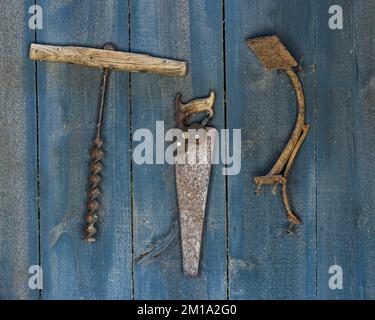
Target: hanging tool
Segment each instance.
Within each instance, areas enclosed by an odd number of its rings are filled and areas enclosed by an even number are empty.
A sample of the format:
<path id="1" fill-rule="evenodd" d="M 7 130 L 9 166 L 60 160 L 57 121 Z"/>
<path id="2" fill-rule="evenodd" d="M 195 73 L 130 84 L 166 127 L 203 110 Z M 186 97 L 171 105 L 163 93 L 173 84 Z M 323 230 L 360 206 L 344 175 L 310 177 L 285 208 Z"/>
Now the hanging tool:
<path id="1" fill-rule="evenodd" d="M 178 144 L 179 148 L 183 148 L 180 156 L 177 156 L 175 168 L 176 174 L 176 181 L 180 218 L 183 264 L 183 270 L 186 275 L 194 277 L 198 275 L 201 247 L 205 213 L 206 203 L 210 178 L 211 164 L 214 151 L 215 139 L 215 129 L 206 126 L 213 116 L 213 107 L 215 99 L 215 95 L 212 91 L 208 98 L 193 100 L 185 104 L 181 102 L 181 96 L 177 95 L 175 102 L 176 118 L 176 124 L 177 128 L 181 129 L 182 135 L 181 140 L 185 142 Z M 202 122 L 189 124 L 195 114 L 206 112 L 207 116 Z"/>
<path id="2" fill-rule="evenodd" d="M 277 36 L 266 36 L 247 40 L 246 42 L 249 47 L 267 69 L 283 70 L 289 77 L 294 88 L 297 102 L 297 118 L 293 132 L 289 141 L 278 159 L 270 171 L 264 176 L 255 177 L 254 180 L 257 187 L 256 192 L 260 195 L 261 185 L 274 185 L 272 194 L 276 194 L 277 186 L 281 183 L 283 199 L 289 223 L 289 225 L 286 230 L 289 234 L 293 233 L 295 225 L 299 225 L 301 222 L 300 218 L 292 211 L 289 201 L 287 191 L 287 177 L 296 156 L 309 131 L 310 126 L 305 123 L 305 100 L 302 85 L 295 70 L 301 70 L 298 64 Z"/>
<path id="3" fill-rule="evenodd" d="M 170 76 L 184 76 L 187 71 L 187 63 L 185 62 L 155 57 L 142 54 L 123 52 L 116 52 L 114 46 L 110 44 L 105 45 L 104 50 L 100 49 L 77 47 L 66 47 L 36 44 L 32 44 L 30 50 L 30 59 L 34 60 L 65 63 L 75 64 L 90 67 L 100 68 L 103 70 L 102 81 L 99 98 L 99 108 L 98 121 L 96 127 L 96 135 L 94 141 L 94 146 L 91 152 L 91 158 L 88 197 L 86 206 L 88 210 L 85 216 L 86 226 L 84 229 L 84 240 L 89 243 L 96 242 L 95 236 L 97 230 L 95 225 L 100 218 L 99 213 L 101 206 L 99 200 L 101 195 L 101 191 L 99 187 L 102 180 L 101 173 L 103 169 L 103 161 L 104 153 L 102 149 L 103 143 L 102 131 L 104 110 L 107 90 L 110 73 L 113 70 L 133 72 L 147 72 Z"/>
<path id="4" fill-rule="evenodd" d="M 98 120 L 96 128 L 96 136 L 94 140 L 94 146 L 91 152 L 91 159 L 89 182 L 90 184 L 88 193 L 88 197 L 86 205 L 88 212 L 85 216 L 85 220 L 87 224 L 84 230 L 84 240 L 87 242 L 94 242 L 95 240 L 94 236 L 96 232 L 95 224 L 99 219 L 99 215 L 98 215 L 100 207 L 99 199 L 101 195 L 101 191 L 99 187 L 102 180 L 102 178 L 100 174 L 103 169 L 103 165 L 102 161 L 104 157 L 104 153 L 102 149 L 103 141 L 102 135 L 103 117 L 108 82 L 111 70 L 111 67 L 107 67 L 103 69 L 102 81 L 99 98 L 99 107 Z M 114 50 L 113 45 L 107 45 L 103 48 L 106 50 Z"/>

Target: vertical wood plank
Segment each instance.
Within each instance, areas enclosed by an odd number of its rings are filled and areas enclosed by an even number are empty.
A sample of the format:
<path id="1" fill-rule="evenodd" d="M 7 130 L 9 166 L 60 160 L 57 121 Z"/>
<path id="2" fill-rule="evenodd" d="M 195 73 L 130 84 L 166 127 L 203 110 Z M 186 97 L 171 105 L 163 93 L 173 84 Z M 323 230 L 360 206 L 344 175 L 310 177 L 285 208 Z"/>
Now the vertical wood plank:
<path id="1" fill-rule="evenodd" d="M 134 165 L 134 249 L 135 253 L 134 278 L 136 299 L 226 299 L 226 230 L 225 201 L 225 178 L 221 174 L 222 166 L 218 165 L 213 167 L 205 221 L 203 254 L 201 260 L 201 268 L 199 277 L 194 279 L 184 276 L 182 272 L 177 200 L 174 169 L 172 165 Z M 149 129 L 155 134 L 156 121 L 165 121 L 165 131 L 175 127 L 173 101 L 178 92 L 182 93 L 184 100 L 207 96 L 210 89 L 215 90 L 217 97 L 215 108 L 215 118 L 211 125 L 221 129 L 224 124 L 223 93 L 222 1 L 185 0 L 173 2 L 166 0 L 141 0 L 131 2 L 131 50 L 137 52 L 142 52 L 189 61 L 189 75 L 181 79 L 139 74 L 132 74 L 132 116 L 133 130 L 144 128 Z"/>
<path id="2" fill-rule="evenodd" d="M 318 142 L 317 146 L 318 182 L 318 295 L 319 299 L 375 299 L 375 283 L 373 275 L 375 271 L 374 221 L 375 197 L 375 188 L 373 183 L 375 176 L 374 151 L 375 117 L 375 80 L 374 76 L 375 68 L 375 29 L 373 23 L 375 12 L 375 4 L 370 1 L 341 0 L 337 1 L 318 2 L 318 69 L 317 94 L 318 116 Z M 344 30 L 329 30 L 328 25 L 329 15 L 328 8 L 332 5 L 341 5 L 344 13 Z M 331 265 L 340 265 L 343 271 L 343 290 L 331 290 L 328 283 L 331 276 L 328 272 Z"/>
<path id="3" fill-rule="evenodd" d="M 12 1 L 2 5 L 0 16 L 2 22 L 0 28 L 0 161 L 0 299 L 34 299 L 38 297 L 38 290 L 31 290 L 28 285 L 28 280 L 31 275 L 27 273 L 31 265 L 38 265 L 37 204 L 37 185 L 36 181 L 37 165 L 35 86 L 35 65 L 27 57 L 29 43 L 33 40 L 35 32 L 28 28 L 28 8 L 33 5 L 33 1 Z"/>
<path id="4" fill-rule="evenodd" d="M 228 128 L 242 128 L 242 170 L 240 175 L 229 177 L 228 188 L 229 232 L 229 278 L 231 299 L 308 299 L 315 298 L 315 270 L 316 266 L 315 251 L 316 239 L 315 235 L 316 213 L 315 207 L 316 175 L 314 156 L 314 75 L 315 53 L 315 1 L 240 0 L 225 2 L 226 34 L 226 65 Z M 262 193 L 258 198 L 255 194 L 254 176 L 266 174 L 277 159 L 289 138 L 296 118 L 296 104 L 294 91 L 286 75 L 266 70 L 244 43 L 246 38 L 277 34 L 303 68 L 299 75 L 303 85 L 306 98 L 307 121 L 311 126 L 310 132 L 297 157 L 288 179 L 288 187 L 293 210 L 303 219 L 303 225 L 299 226 L 293 236 L 288 236 L 284 231 L 287 221 L 279 187 L 277 197 L 272 196 L 270 187 L 263 187 Z"/>
<path id="5" fill-rule="evenodd" d="M 131 280 L 131 222 L 130 199 L 129 126 L 128 91 L 128 73 L 114 72 L 111 76 L 104 118 L 104 149 L 105 155 L 102 188 L 102 222 L 99 226 L 96 243 L 88 245 L 82 241 L 83 218 L 85 210 L 88 169 L 90 158 L 89 154 L 95 134 L 98 108 L 98 98 L 101 79 L 100 70 L 60 64 L 38 63 L 39 117 L 40 128 L 41 220 L 42 263 L 44 268 L 44 288 L 41 298 L 48 299 L 130 299 L 132 291 Z M 118 50 L 128 50 L 128 1 L 115 0 L 107 1 L 52 1 L 42 0 L 38 3 L 43 7 L 45 28 L 37 33 L 37 42 L 64 45 L 77 45 L 101 48 L 108 42 L 114 43 Z"/>

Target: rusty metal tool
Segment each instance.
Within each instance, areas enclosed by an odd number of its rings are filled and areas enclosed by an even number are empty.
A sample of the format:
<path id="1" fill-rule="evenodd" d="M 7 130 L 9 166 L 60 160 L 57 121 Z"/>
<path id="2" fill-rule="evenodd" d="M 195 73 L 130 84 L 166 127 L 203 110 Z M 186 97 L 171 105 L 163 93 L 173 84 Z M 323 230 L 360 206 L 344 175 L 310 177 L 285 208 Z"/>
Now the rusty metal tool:
<path id="1" fill-rule="evenodd" d="M 110 66 L 103 69 L 102 82 L 99 97 L 99 108 L 98 119 L 96 127 L 96 136 L 93 142 L 94 144 L 91 154 L 91 158 L 89 182 L 90 184 L 87 196 L 88 196 L 86 206 L 88 210 L 85 216 L 85 220 L 87 224 L 84 230 L 84 240 L 87 242 L 95 242 L 94 236 L 96 233 L 95 223 L 99 220 L 99 215 L 98 215 L 100 207 L 99 199 L 101 195 L 101 191 L 99 187 L 102 180 L 102 178 L 100 174 L 103 169 L 103 165 L 102 161 L 104 157 L 104 153 L 102 149 L 103 141 L 102 133 L 103 119 L 106 96 L 108 82 L 111 70 Z M 106 45 L 104 50 L 114 50 L 114 47 L 110 45 Z"/>
<path id="2" fill-rule="evenodd" d="M 101 173 L 103 169 L 103 163 L 104 153 L 102 149 L 103 143 L 102 129 L 106 95 L 110 73 L 113 70 L 133 72 L 147 72 L 170 76 L 184 76 L 187 71 L 187 63 L 182 61 L 178 61 L 141 54 L 122 52 L 116 52 L 114 46 L 110 44 L 105 45 L 104 49 L 100 49 L 77 47 L 68 47 L 34 44 L 30 46 L 30 59 L 34 60 L 65 63 L 75 64 L 90 67 L 95 67 L 103 70 L 102 81 L 99 98 L 99 110 L 93 149 L 91 151 L 91 159 L 89 181 L 88 197 L 86 205 L 88 211 L 85 215 L 86 225 L 84 229 L 84 240 L 89 243 L 95 242 L 96 224 L 100 218 L 99 211 L 101 209 L 100 198 L 102 193 L 99 187 L 102 180 Z"/>
<path id="3" fill-rule="evenodd" d="M 259 176 L 254 178 L 257 188 L 256 193 L 260 195 L 261 185 L 274 185 L 273 190 L 275 196 L 278 184 L 282 184 L 282 194 L 289 224 L 286 230 L 289 234 L 292 234 L 295 226 L 301 223 L 300 219 L 291 209 L 287 192 L 287 177 L 297 154 L 308 133 L 310 126 L 305 123 L 305 100 L 302 85 L 296 72 L 300 70 L 300 66 L 298 64 L 277 36 L 267 36 L 247 40 L 246 43 L 266 68 L 271 70 L 275 69 L 284 71 L 289 77 L 295 91 L 297 103 L 297 118 L 294 129 L 288 143 L 282 152 L 280 156 L 270 171 L 264 176 Z"/>
<path id="4" fill-rule="evenodd" d="M 176 183 L 179 207 L 183 264 L 183 270 L 186 275 L 193 277 L 198 276 L 203 231 L 206 203 L 210 179 L 211 166 L 215 142 L 215 129 L 206 126 L 213 116 L 213 107 L 215 99 L 215 95 L 212 91 L 208 98 L 193 100 L 185 104 L 181 102 L 181 96 L 177 95 L 175 102 L 176 118 L 176 124 L 177 128 L 181 129 L 182 135 L 181 140 L 185 142 L 178 147 L 183 148 L 181 154 L 176 159 L 175 171 L 176 175 Z M 194 115 L 203 112 L 207 113 L 207 117 L 200 123 L 196 122 L 188 124 Z"/>

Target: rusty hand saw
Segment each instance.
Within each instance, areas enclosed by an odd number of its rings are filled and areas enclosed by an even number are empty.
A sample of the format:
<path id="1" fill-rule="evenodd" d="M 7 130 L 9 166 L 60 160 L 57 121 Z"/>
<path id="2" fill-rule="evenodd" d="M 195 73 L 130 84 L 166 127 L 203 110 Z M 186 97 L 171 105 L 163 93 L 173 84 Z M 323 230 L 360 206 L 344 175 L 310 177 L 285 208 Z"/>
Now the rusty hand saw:
<path id="1" fill-rule="evenodd" d="M 180 218 L 181 237 L 183 262 L 183 270 L 186 275 L 194 277 L 198 275 L 201 248 L 205 213 L 206 202 L 210 179 L 210 174 L 215 142 L 215 136 L 216 130 L 205 126 L 213 116 L 213 107 L 215 99 L 215 95 L 212 91 L 208 98 L 193 100 L 185 104 L 181 102 L 181 96 L 177 95 L 175 102 L 176 118 L 176 125 L 180 132 L 181 136 L 177 143 L 178 148 L 177 153 L 175 169 L 176 175 L 176 181 Z M 207 113 L 207 117 L 201 122 L 195 122 L 190 124 L 192 117 L 199 113 Z"/>

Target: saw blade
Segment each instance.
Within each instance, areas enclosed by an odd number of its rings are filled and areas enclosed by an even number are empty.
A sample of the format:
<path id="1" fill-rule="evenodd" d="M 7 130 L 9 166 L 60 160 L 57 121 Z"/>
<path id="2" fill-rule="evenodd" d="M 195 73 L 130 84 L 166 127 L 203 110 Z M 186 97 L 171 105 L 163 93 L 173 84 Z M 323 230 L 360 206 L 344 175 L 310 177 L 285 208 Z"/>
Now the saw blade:
<path id="1" fill-rule="evenodd" d="M 215 136 L 213 128 L 206 128 L 207 132 L 207 138 L 197 143 L 193 140 L 194 148 L 190 142 L 183 156 L 184 163 L 176 162 L 176 181 L 180 218 L 183 264 L 183 269 L 185 274 L 191 276 L 197 276 L 198 274 L 205 214 L 206 203 L 210 178 L 211 166 L 215 143 Z M 193 158 L 196 160 L 194 164 Z"/>

